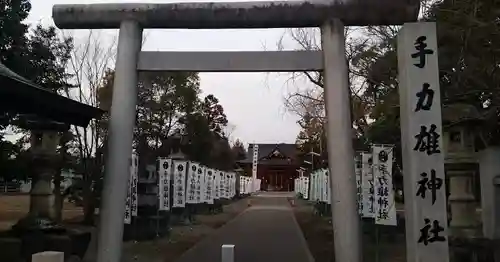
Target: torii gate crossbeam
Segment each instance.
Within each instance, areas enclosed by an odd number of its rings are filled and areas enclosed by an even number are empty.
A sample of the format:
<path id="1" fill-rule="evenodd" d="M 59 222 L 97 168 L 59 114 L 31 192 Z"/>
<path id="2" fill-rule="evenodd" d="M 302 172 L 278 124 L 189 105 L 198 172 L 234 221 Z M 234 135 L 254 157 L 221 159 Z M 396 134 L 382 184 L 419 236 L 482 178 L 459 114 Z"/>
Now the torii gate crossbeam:
<path id="1" fill-rule="evenodd" d="M 287 1 L 212 3 L 127 4 L 57 5 L 53 7 L 54 22 L 60 29 L 99 29 L 120 28 L 111 112 L 104 192 L 99 231 L 98 262 L 119 262 L 121 258 L 123 227 L 127 181 L 123 175 L 128 173 L 129 156 L 132 149 L 132 140 L 137 92 L 137 70 L 160 71 L 164 70 L 216 72 L 229 71 L 292 71 L 323 70 L 325 78 L 325 101 L 327 117 L 327 129 L 334 237 L 336 262 L 361 262 L 362 254 L 360 239 L 360 226 L 356 204 L 356 191 L 352 142 L 352 125 L 350 117 L 350 104 L 347 67 L 345 53 L 344 26 L 393 25 L 416 21 L 419 10 L 419 0 L 320 0 L 316 1 Z M 205 52 L 200 56 L 187 53 L 182 54 L 141 52 L 142 28 L 210 29 L 239 28 L 288 28 L 293 27 L 321 27 L 322 51 L 316 52 L 257 52 L 251 56 L 242 52 L 212 54 Z M 184 56 L 185 61 L 172 59 L 176 56 Z M 163 61 L 170 56 L 172 61 Z"/>

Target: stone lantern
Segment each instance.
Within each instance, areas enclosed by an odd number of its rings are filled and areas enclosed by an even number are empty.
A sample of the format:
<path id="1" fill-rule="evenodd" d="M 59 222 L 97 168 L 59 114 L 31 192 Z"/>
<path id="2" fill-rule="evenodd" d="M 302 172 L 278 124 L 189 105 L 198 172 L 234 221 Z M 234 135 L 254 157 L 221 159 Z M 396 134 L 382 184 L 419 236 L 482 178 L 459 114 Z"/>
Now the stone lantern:
<path id="1" fill-rule="evenodd" d="M 30 148 L 32 158 L 30 164 L 32 168 L 32 188 L 30 194 L 30 209 L 28 215 L 20 220 L 13 228 L 0 234 L 0 257 L 2 261 L 31 261 L 31 255 L 38 252 L 47 251 L 61 251 L 65 253 L 64 257 L 70 260 L 74 257 L 82 258 L 88 246 L 91 234 L 84 230 L 66 229 L 54 221 L 53 207 L 54 201 L 52 191 L 52 179 L 62 159 L 57 154 L 57 147 L 59 143 L 59 133 L 67 131 L 70 125 L 86 128 L 92 119 L 98 118 L 105 112 L 100 109 L 61 96 L 22 77 L 0 63 L 0 106 L 4 112 L 8 112 L 20 116 L 16 124 L 21 127 L 31 131 Z"/>
<path id="2" fill-rule="evenodd" d="M 59 158 L 57 150 L 60 137 L 59 132 L 68 131 L 69 125 L 52 121 L 34 120 L 36 121 L 28 120 L 22 126 L 31 130 L 30 143 L 30 150 L 32 158 L 32 165 L 34 170 L 32 177 L 30 196 L 30 207 L 28 215 L 17 223 L 13 228 L 22 232 L 38 230 L 46 231 L 63 230 L 62 227 L 54 222 L 54 197 L 52 187 L 52 180 L 58 167 Z"/>
<path id="3" fill-rule="evenodd" d="M 453 105 L 443 106 L 443 139 L 445 158 L 445 168 L 447 180 L 448 210 L 448 217 L 450 221 L 450 234 L 454 236 L 465 237 L 470 237 L 475 236 L 478 232 L 479 221 L 477 211 L 479 200 L 476 198 L 474 185 L 478 183 L 479 175 L 478 162 L 475 151 L 475 139 L 477 132 L 476 126 L 482 121 L 482 117 L 474 106 L 466 104 L 451 104 Z"/>
<path id="4" fill-rule="evenodd" d="M 187 156 L 182 152 L 182 147 L 184 144 L 184 139 L 181 133 L 182 132 L 177 132 L 174 134 L 169 138 L 170 142 L 171 149 L 168 158 L 174 160 L 186 160 Z"/>

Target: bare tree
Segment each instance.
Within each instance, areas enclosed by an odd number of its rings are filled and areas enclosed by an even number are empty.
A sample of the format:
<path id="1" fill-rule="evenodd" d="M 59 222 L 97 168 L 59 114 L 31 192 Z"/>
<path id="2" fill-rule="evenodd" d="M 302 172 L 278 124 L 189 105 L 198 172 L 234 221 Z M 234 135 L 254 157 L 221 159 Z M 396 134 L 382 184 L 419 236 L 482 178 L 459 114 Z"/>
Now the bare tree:
<path id="1" fill-rule="evenodd" d="M 224 134 L 227 138 L 230 143 L 230 144 L 234 144 L 235 140 L 237 140 L 233 135 L 235 130 L 237 129 L 236 125 L 231 123 L 227 123 L 227 125 L 223 128 L 223 132 Z"/>
<path id="2" fill-rule="evenodd" d="M 323 87 L 323 76 L 322 72 L 298 72 L 291 75 L 290 80 L 305 79 L 314 85 L 310 87 L 297 89 L 290 92 L 285 98 L 285 105 L 288 110 L 296 114 L 302 119 L 307 116 L 309 118 L 314 118 L 323 123 L 325 122 L 324 96 Z M 371 45 L 370 39 L 360 36 L 360 28 L 349 28 L 345 31 L 346 45 L 346 61 L 349 71 L 349 83 L 351 94 L 354 98 L 352 102 L 357 109 L 352 118 L 354 122 L 355 126 L 361 127 L 367 123 L 366 112 L 362 112 L 358 109 L 365 108 L 356 104 L 362 102 L 362 94 L 366 83 L 364 76 L 362 65 L 359 64 L 362 59 L 358 57 L 360 53 L 366 51 Z M 320 34 L 319 29 L 313 28 L 301 28 L 297 29 L 289 29 L 287 33 L 298 47 L 298 49 L 307 50 L 320 50 Z M 279 49 L 283 47 L 281 40 L 278 44 Z"/>
<path id="3" fill-rule="evenodd" d="M 399 26 L 371 26 L 373 27 L 362 28 L 352 27 L 345 30 L 346 48 L 346 62 L 348 66 L 348 76 L 352 107 L 351 116 L 357 135 L 363 135 L 370 121 L 369 114 L 374 106 L 375 99 L 368 99 L 364 93 L 369 86 L 369 83 L 377 83 L 369 74 L 370 68 L 376 60 L 393 46 L 387 44 L 396 36 Z M 305 80 L 313 84 L 308 87 L 297 88 L 289 92 L 285 98 L 285 107 L 291 112 L 297 114 L 302 120 L 305 117 L 318 119 L 324 125 L 325 119 L 323 84 L 323 77 L 322 72 L 298 72 L 291 75 L 288 81 Z M 319 29 L 313 28 L 300 28 L 298 29 L 288 29 L 286 33 L 296 45 L 297 49 L 308 50 L 321 50 Z M 278 48 L 283 50 L 283 36 L 278 43 Z"/>
<path id="4" fill-rule="evenodd" d="M 363 93 L 369 88 L 369 83 L 384 86 L 384 85 L 370 76 L 369 72 L 375 61 L 376 61 L 388 51 L 396 45 L 392 44 L 401 26 L 370 26 L 365 28 L 355 27 L 346 28 L 345 34 L 346 44 L 346 55 L 348 67 L 350 92 L 351 90 L 352 117 L 353 123 L 358 133 L 362 133 L 369 122 L 368 114 L 375 105 L 377 98 L 368 98 Z M 298 79 L 307 79 L 314 86 L 291 91 L 285 98 L 285 105 L 287 109 L 303 118 L 304 114 L 310 117 L 317 117 L 324 122 L 323 90 L 323 77 L 321 72 L 299 72 L 291 75 L 290 80 L 294 81 Z M 308 50 L 321 50 L 320 31 L 318 28 L 299 28 L 297 29 L 288 29 L 278 42 L 277 46 L 280 50 L 284 49 L 283 39 L 285 35 L 289 36 L 296 45 L 297 49 Z M 421 17 L 428 12 L 430 6 L 437 2 L 434 0 L 421 0 L 421 5 L 419 17 Z M 323 115 L 316 115 L 320 110 Z"/>
<path id="5" fill-rule="evenodd" d="M 78 101 L 95 107 L 99 107 L 99 88 L 103 86 L 104 77 L 107 71 L 114 66 L 116 50 L 116 37 L 112 37 L 107 44 L 104 42 L 104 38 L 101 33 L 89 30 L 87 34 L 83 37 L 75 39 L 75 43 L 68 70 L 75 88 L 67 88 L 65 92 L 67 96 Z M 100 118 L 91 121 L 87 128 L 72 127 L 76 142 L 76 147 L 73 153 L 78 154 L 78 165 L 83 176 L 83 196 L 84 222 L 93 223 L 93 216 L 96 204 L 95 201 L 95 185 L 101 177 L 103 162 L 103 149 L 105 138 L 105 129 L 101 124 Z"/>

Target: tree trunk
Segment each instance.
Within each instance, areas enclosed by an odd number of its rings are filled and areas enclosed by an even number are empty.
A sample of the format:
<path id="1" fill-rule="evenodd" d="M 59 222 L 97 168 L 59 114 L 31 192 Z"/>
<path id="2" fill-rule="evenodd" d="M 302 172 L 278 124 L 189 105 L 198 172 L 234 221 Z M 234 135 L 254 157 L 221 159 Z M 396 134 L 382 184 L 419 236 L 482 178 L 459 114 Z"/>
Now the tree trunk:
<path id="1" fill-rule="evenodd" d="M 103 179 L 102 175 L 103 171 L 103 155 L 101 150 L 97 150 L 96 155 L 92 162 L 90 168 L 87 164 L 87 169 L 90 174 L 86 178 L 84 192 L 84 224 L 95 225 L 95 210 L 98 206 L 98 200 L 101 196 L 102 190 L 102 183 Z"/>
<path id="2" fill-rule="evenodd" d="M 93 170 L 89 162 L 88 158 L 84 163 L 83 191 L 83 208 L 84 214 L 83 223 L 87 225 L 94 225 L 94 209 L 95 211 L 94 202 L 94 196 L 92 190 L 92 186 Z"/>

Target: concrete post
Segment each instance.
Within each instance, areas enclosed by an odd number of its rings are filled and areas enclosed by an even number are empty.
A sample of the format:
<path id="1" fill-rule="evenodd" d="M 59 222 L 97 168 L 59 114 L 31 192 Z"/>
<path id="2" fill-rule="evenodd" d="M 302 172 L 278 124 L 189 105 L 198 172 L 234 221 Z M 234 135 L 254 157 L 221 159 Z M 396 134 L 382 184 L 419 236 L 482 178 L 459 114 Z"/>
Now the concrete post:
<path id="1" fill-rule="evenodd" d="M 32 255 L 32 262 L 64 262 L 64 253 L 62 252 L 48 251 L 43 252 L 37 253 Z"/>
<path id="2" fill-rule="evenodd" d="M 235 245 L 225 244 L 223 246 L 222 244 L 221 255 L 221 262 L 234 262 L 234 249 Z"/>
<path id="3" fill-rule="evenodd" d="M 355 182 L 352 136 L 352 126 L 350 114 L 350 95 L 348 83 L 348 75 L 345 52 L 344 26 L 340 20 L 330 20 L 321 27 L 321 36 L 324 64 L 325 86 L 325 104 L 327 120 L 326 130 L 328 139 L 328 156 L 329 160 L 331 196 L 335 252 L 335 261 L 350 262 L 360 262 L 362 258 L 360 235 L 360 221 L 357 213 L 356 194 L 356 180 Z"/>
<path id="4" fill-rule="evenodd" d="M 118 48 L 113 89 L 109 134 L 108 149 L 111 153 L 107 155 L 106 172 L 103 191 L 103 205 L 101 209 L 97 258 L 97 262 L 116 262 L 121 260 L 124 215 L 128 181 L 130 154 L 132 147 L 133 132 L 137 94 L 137 62 L 142 40 L 142 30 L 136 21 L 126 20 L 121 23 L 119 34 Z"/>

